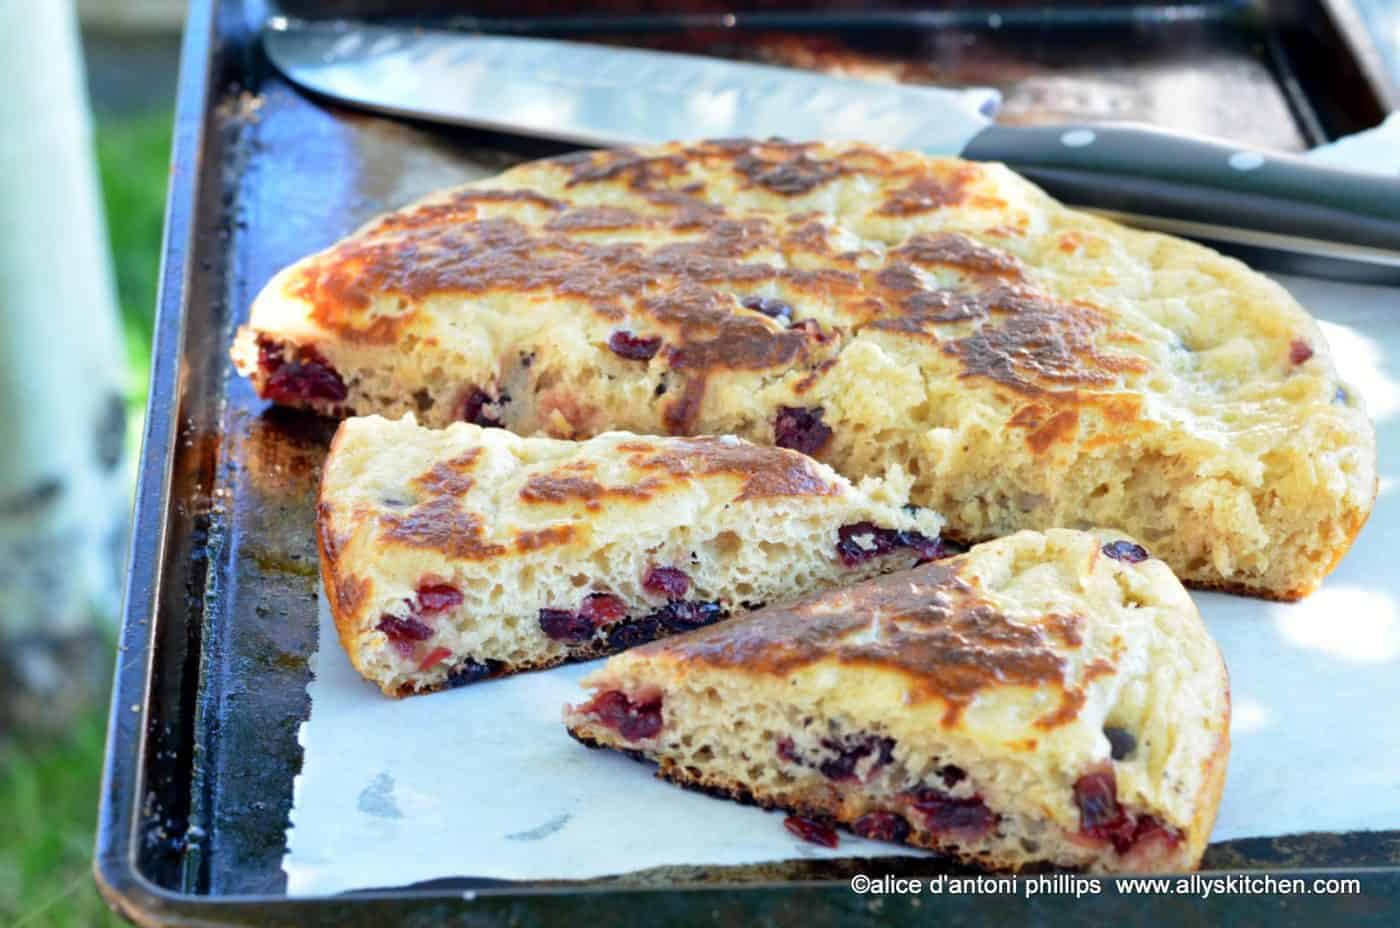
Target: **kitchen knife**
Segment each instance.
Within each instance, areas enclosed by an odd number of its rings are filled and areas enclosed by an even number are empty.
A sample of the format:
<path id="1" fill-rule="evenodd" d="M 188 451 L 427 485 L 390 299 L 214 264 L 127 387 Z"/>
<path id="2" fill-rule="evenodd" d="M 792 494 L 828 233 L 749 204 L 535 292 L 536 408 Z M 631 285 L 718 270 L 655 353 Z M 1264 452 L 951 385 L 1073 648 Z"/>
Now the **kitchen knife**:
<path id="1" fill-rule="evenodd" d="M 1007 128 L 991 123 L 1000 98 L 993 89 L 958 90 L 837 78 L 805 71 L 649 50 L 344 21 L 300 21 L 274 16 L 264 28 L 263 43 L 270 60 L 296 84 L 327 97 L 385 113 L 594 145 L 615 145 L 717 137 L 859 140 L 896 148 L 1004 162 L 1068 202 L 1110 213 L 1125 221 L 1231 246 L 1280 269 L 1400 283 L 1400 178 L 1319 165 L 1300 158 L 1127 123 Z"/>

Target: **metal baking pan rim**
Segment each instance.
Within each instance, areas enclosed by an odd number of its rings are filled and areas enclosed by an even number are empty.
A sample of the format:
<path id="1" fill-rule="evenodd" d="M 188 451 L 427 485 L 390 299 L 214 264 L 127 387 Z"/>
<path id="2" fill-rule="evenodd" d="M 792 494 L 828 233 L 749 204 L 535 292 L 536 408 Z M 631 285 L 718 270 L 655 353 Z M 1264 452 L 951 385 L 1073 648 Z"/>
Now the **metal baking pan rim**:
<path id="1" fill-rule="evenodd" d="M 1026 915 L 1082 917 L 1090 906 L 1096 917 L 1123 913 L 1136 922 L 1180 913 L 1175 894 L 1124 893 L 1122 884 L 1135 876 L 1079 875 L 1098 880 L 1103 891 L 1086 897 L 1060 893 L 1029 898 L 1004 893 L 976 895 L 922 893 L 915 895 L 859 895 L 843 880 L 781 881 L 736 885 L 683 886 L 529 885 L 470 890 L 400 888 L 317 896 L 235 895 L 212 897 L 163 889 L 129 867 L 103 887 L 108 899 L 123 915 L 142 925 L 182 924 L 191 916 L 201 925 L 227 924 L 290 925 L 333 924 L 381 924 L 385 914 L 401 917 L 413 912 L 463 915 L 469 908 L 474 918 L 518 916 L 520 903 L 528 903 L 545 924 L 556 918 L 598 924 L 632 925 L 647 915 L 656 916 L 661 900 L 683 912 L 692 905 L 724 924 L 727 918 L 751 917 L 769 906 L 788 905 L 793 915 L 818 897 L 852 917 L 863 915 L 882 924 L 921 920 L 944 908 L 975 916 L 968 906 L 981 904 L 1004 917 L 1006 900 L 1019 900 Z M 1312 925 L 1321 913 L 1354 911 L 1343 902 L 1357 895 L 1231 895 L 1220 893 L 1194 901 L 1212 910 L 1243 917 L 1251 910 L 1272 915 L 1276 925 Z M 1400 868 L 1363 868 L 1315 868 L 1285 871 L 1227 870 L 1200 873 L 1203 880 L 1275 878 L 1306 880 L 1356 878 L 1363 898 L 1400 898 Z M 1191 874 L 1176 874 L 1171 879 L 1189 879 Z"/>
<path id="2" fill-rule="evenodd" d="M 200 188 L 213 58 L 209 53 L 214 27 L 214 3 L 201 0 L 191 5 L 181 47 L 178 96 L 173 120 L 171 170 L 164 220 L 148 401 L 140 451 L 140 466 L 132 511 L 132 543 L 129 547 L 127 581 L 121 610 L 122 624 L 115 664 L 100 793 L 94 874 L 101 892 L 111 905 L 126 913 L 125 892 L 135 889 L 146 895 L 170 895 L 144 878 L 137 865 L 141 797 L 146 794 L 145 767 L 159 616 L 159 597 L 169 536 L 168 519 L 179 417 L 178 390 L 185 324 L 184 302 L 188 291 L 197 215 L 201 204 Z"/>

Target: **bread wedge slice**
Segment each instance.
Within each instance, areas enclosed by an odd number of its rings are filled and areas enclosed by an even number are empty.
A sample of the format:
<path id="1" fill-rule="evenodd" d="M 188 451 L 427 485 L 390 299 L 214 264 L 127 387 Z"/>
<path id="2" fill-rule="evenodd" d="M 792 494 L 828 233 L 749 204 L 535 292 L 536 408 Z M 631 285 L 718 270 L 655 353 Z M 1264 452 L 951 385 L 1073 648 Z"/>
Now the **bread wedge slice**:
<path id="1" fill-rule="evenodd" d="M 654 638 L 718 621 L 750 608 L 861 580 L 944 554 L 936 513 L 906 507 L 909 479 L 900 473 L 854 485 L 827 467 L 797 452 L 754 445 L 733 437 L 659 438 L 612 432 L 584 442 L 520 437 L 501 429 L 459 423 L 441 431 L 419 427 L 411 417 L 395 421 L 370 416 L 342 422 L 325 463 L 317 509 L 322 574 L 339 636 L 356 669 L 390 695 L 403 695 L 607 654 Z"/>
<path id="2" fill-rule="evenodd" d="M 659 776 L 692 788 L 795 813 L 789 827 L 824 844 L 835 841 L 834 825 L 871 837 L 945 852 L 973 865 L 1012 870 L 1043 864 L 1102 872 L 1191 870 L 1199 864 L 1221 797 L 1229 745 L 1230 702 L 1225 667 L 1190 598 L 1166 565 L 1123 536 L 1053 530 L 1019 533 L 955 556 L 618 654 L 583 681 L 594 695 L 564 713 L 569 732 L 584 744 L 620 750 L 658 765 Z"/>

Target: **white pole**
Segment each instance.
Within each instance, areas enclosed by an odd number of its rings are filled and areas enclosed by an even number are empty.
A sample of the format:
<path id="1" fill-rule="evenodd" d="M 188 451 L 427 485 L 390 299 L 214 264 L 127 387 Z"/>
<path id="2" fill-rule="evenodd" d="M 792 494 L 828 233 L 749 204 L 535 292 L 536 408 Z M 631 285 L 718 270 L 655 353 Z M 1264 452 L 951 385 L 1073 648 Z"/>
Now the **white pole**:
<path id="1" fill-rule="evenodd" d="M 95 616 L 115 615 L 129 503 L 129 475 L 122 447 L 124 346 L 119 333 L 108 250 L 99 196 L 76 21 L 70 0 L 6 0 L 0 3 L 0 294 L 0 685 L 18 686 L 36 696 L 76 684 L 57 656 L 68 652 L 66 641 L 90 632 Z M 0 726 L 14 712 L 0 694 Z"/>

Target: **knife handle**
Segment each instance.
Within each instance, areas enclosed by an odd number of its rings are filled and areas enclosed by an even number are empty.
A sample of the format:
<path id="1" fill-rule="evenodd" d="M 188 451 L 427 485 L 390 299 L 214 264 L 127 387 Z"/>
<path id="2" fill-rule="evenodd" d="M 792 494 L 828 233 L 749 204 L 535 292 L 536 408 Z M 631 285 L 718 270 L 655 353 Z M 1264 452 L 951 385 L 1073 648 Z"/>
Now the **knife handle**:
<path id="1" fill-rule="evenodd" d="M 1092 124 L 1037 127 L 990 126 L 974 137 L 962 151 L 965 158 L 1004 162 L 1060 198 L 1080 206 L 1241 228 L 1400 252 L 1400 176 L 1365 173 L 1318 164 L 1296 156 L 1248 149 L 1188 135 L 1132 124 Z"/>

